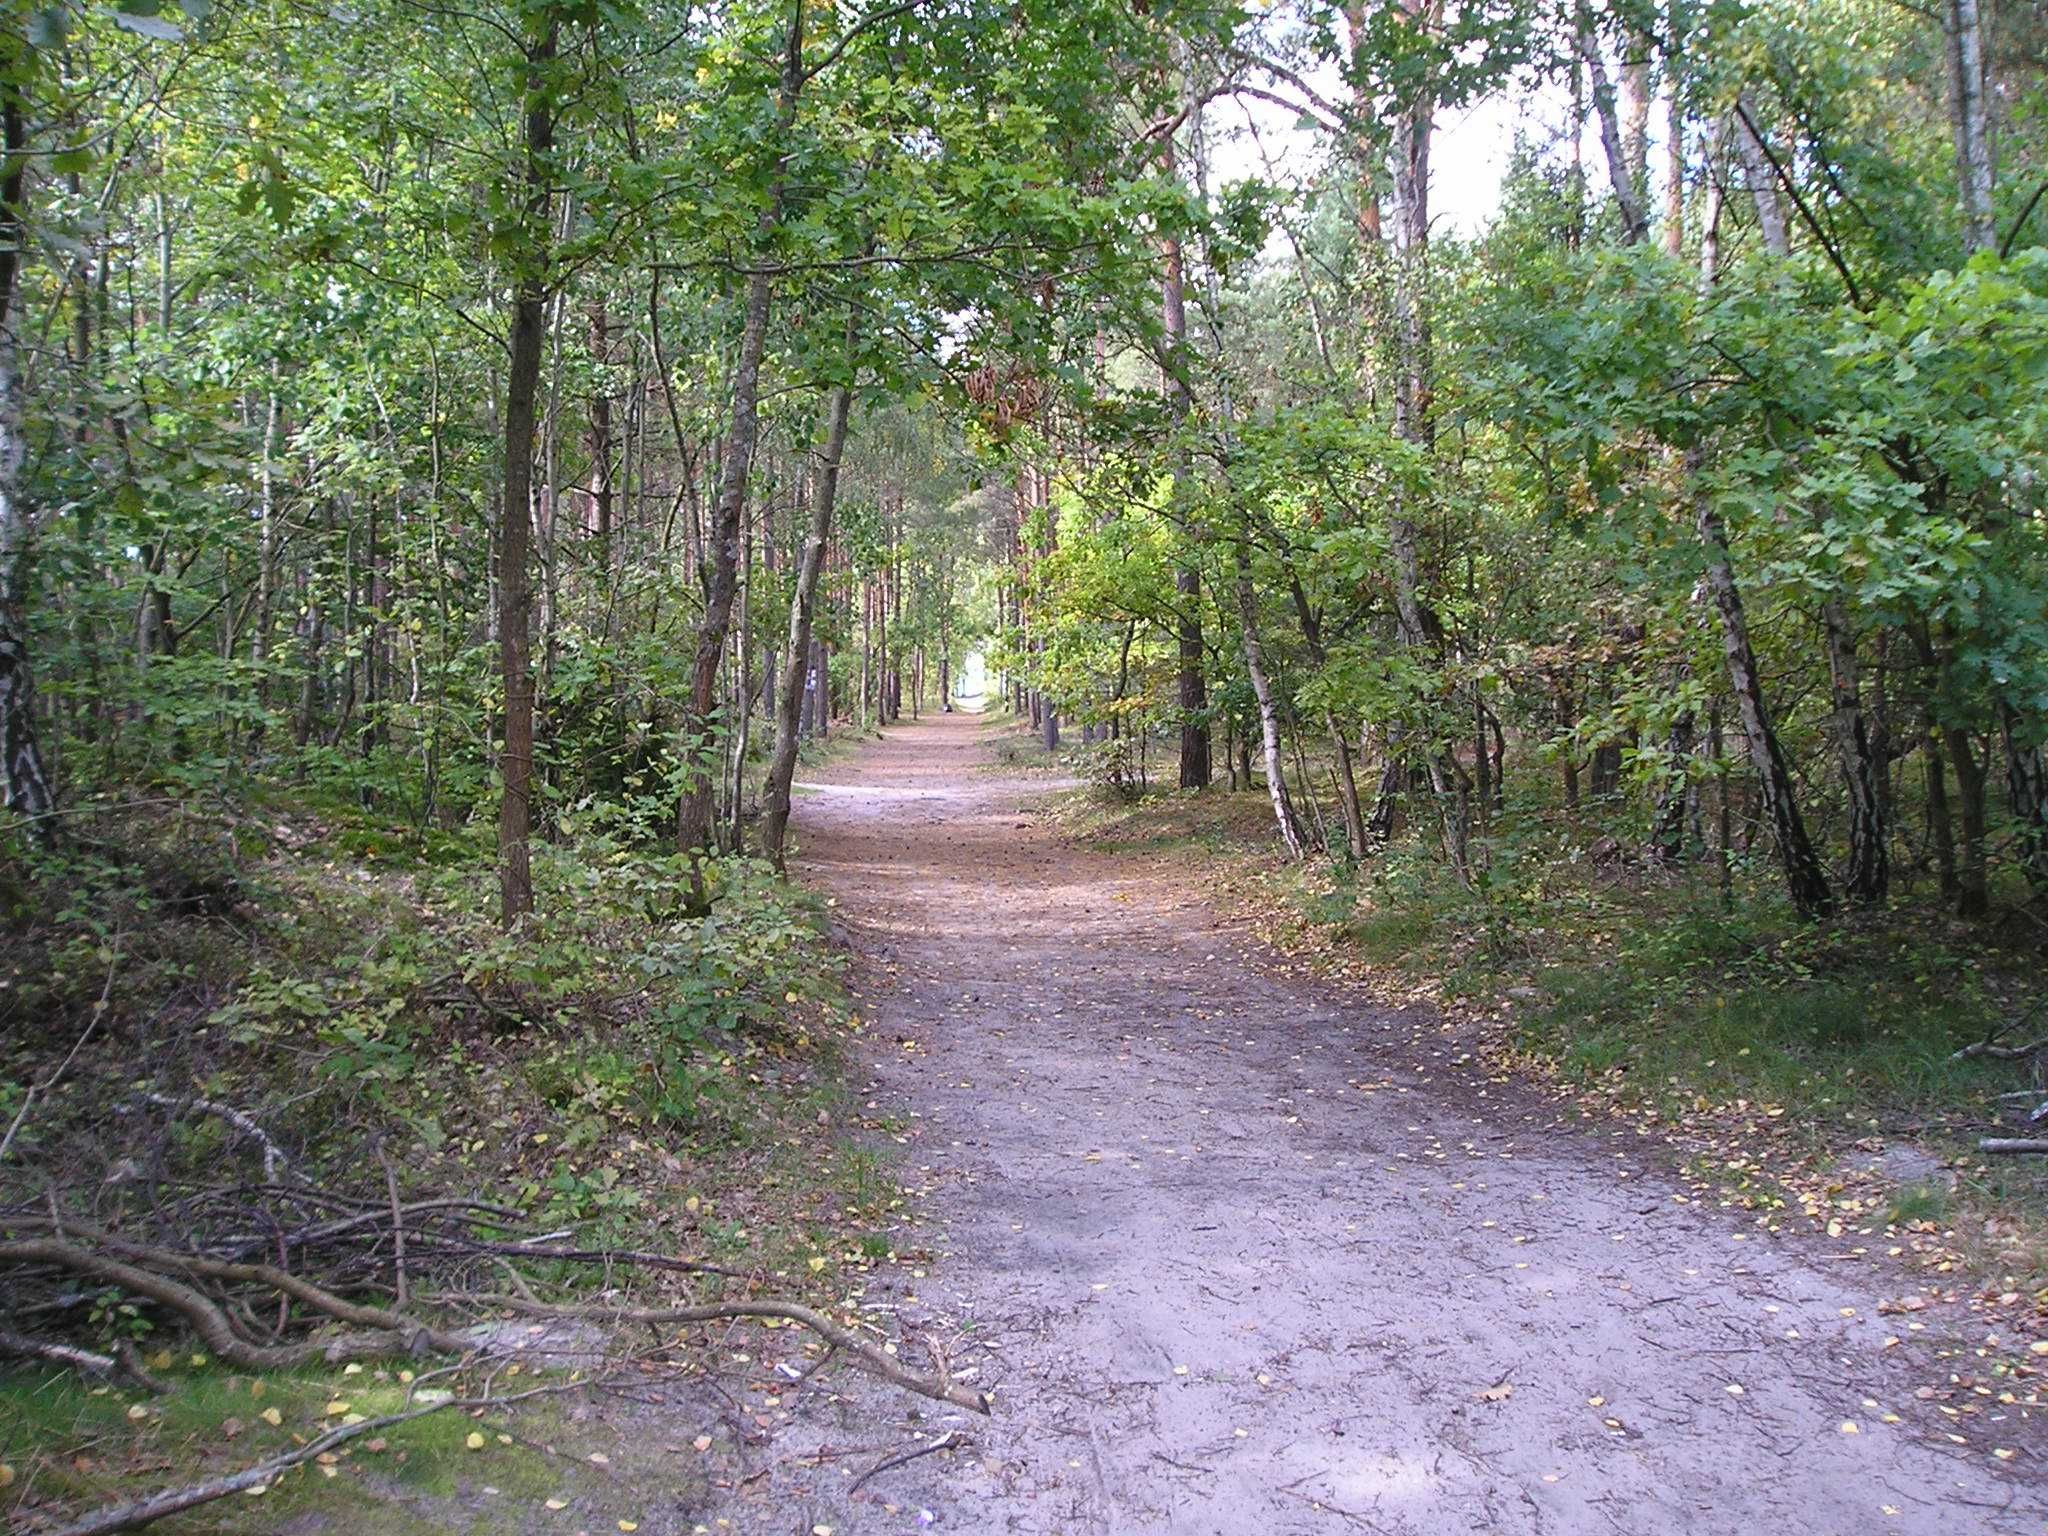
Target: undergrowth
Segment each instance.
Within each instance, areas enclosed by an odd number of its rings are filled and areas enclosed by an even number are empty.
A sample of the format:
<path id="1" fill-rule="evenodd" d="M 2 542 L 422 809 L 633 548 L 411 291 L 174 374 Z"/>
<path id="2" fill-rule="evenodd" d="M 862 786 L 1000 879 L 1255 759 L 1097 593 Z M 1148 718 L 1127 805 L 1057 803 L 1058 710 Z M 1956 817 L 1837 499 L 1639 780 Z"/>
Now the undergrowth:
<path id="1" fill-rule="evenodd" d="M 643 1250 L 704 1260 L 791 1297 L 834 1298 L 887 1255 L 903 1198 L 884 1166 L 845 1137 L 853 1128 L 838 1068 L 843 1043 L 857 1030 L 816 900 L 745 859 L 708 864 L 709 911 L 695 915 L 690 869 L 653 837 L 635 806 L 584 806 L 532 852 L 539 919 L 512 933 L 496 924 L 488 855 L 479 838 L 390 822 L 317 792 L 270 789 L 233 804 L 90 804 L 56 848 L 1 864 L 0 1129 L 20 1118 L 0 1171 L 0 1237 L 33 1212 L 151 1242 L 178 1244 L 185 1223 L 281 1188 L 415 1199 L 450 1193 L 491 1202 L 514 1228 L 582 1248 Z M 171 1394 L 158 1399 L 37 1368 L 0 1373 L 0 1457 L 15 1518 L 142 1490 L 171 1472 L 246 1463 L 337 1395 L 367 1399 L 379 1381 L 249 1377 L 189 1362 L 190 1344 L 175 1319 L 117 1288 L 33 1284 L 0 1292 L 0 1307 L 93 1350 L 127 1344 L 177 1365 Z M 239 1499 L 187 1529 L 265 1530 L 301 1505 L 321 1511 L 309 1530 L 525 1529 L 503 1510 L 545 1484 L 579 1498 L 558 1457 L 522 1448 L 539 1429 L 469 1450 L 472 1421 L 440 1415 L 392 1433 L 378 1452 L 356 1443 L 332 1468 L 303 1467 L 261 1500 Z M 602 1268 L 521 1260 L 527 1281 L 556 1289 L 618 1282 Z M 282 1427 L 249 1410 L 252 1387 L 282 1414 Z M 691 1282 L 698 1300 L 739 1282 L 710 1276 Z"/>

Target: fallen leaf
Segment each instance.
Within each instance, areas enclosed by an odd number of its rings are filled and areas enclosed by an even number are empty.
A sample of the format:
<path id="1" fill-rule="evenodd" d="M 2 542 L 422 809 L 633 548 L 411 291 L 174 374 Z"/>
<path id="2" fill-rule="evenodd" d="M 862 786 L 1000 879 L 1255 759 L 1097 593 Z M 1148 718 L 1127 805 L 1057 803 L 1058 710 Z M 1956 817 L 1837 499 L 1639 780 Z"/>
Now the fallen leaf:
<path id="1" fill-rule="evenodd" d="M 470 1451 L 477 1451 L 483 1449 L 487 1442 L 485 1436 L 479 1432 L 472 1431 L 466 1438 L 465 1444 Z"/>
<path id="2" fill-rule="evenodd" d="M 1475 1394 L 1475 1400 L 1485 1402 L 1500 1402 L 1508 1400 L 1512 1396 L 1513 1388 L 1511 1383 L 1504 1381 L 1487 1388 Z"/>

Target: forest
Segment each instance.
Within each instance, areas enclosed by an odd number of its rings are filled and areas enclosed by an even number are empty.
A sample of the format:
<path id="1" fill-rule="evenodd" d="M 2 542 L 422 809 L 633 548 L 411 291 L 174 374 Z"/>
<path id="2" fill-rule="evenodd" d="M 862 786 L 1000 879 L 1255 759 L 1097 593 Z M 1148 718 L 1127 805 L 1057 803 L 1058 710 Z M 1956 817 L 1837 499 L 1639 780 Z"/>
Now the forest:
<path id="1" fill-rule="evenodd" d="M 860 1083 L 896 1035 L 874 981 L 889 888 L 918 879 L 913 798 L 856 867 L 835 800 L 876 741 L 989 739 L 1066 800 L 1085 858 L 1224 840 L 1324 949 L 1427 979 L 1439 1003 L 1544 996 L 1501 1069 L 1784 1112 L 1819 1138 L 1897 1125 L 2008 1133 L 2045 1094 L 2039 961 L 2048 933 L 2048 13 L 2013 0 L 873 0 L 8 0 L 0 45 L 0 1335 L 0 1499 L 23 1531 L 127 1530 L 253 1490 L 356 1530 L 399 1518 L 355 1463 L 400 1442 L 417 1451 L 416 1500 L 468 1497 L 443 1485 L 518 1403 L 559 1415 L 569 1386 L 509 1383 L 489 1330 L 639 1322 L 656 1347 L 595 1369 L 675 1386 L 738 1334 L 850 1366 L 899 1395 L 982 1415 L 992 1401 L 938 1344 L 899 1356 L 859 1279 L 932 1257 L 883 1142 L 914 1134 Z M 2048 1194 L 2009 1159 L 1973 1187 L 2023 1226 Z M 2048 1241 L 1985 1285 L 2048 1318 Z M 986 763 L 894 795 L 969 795 Z"/>

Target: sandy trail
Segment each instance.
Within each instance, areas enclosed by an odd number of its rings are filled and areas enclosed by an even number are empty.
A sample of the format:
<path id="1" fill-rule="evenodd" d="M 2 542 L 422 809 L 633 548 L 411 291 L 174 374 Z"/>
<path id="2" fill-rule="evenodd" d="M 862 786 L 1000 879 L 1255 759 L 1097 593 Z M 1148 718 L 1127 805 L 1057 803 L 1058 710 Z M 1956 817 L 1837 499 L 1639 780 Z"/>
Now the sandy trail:
<path id="1" fill-rule="evenodd" d="M 1565 1128 L 1554 1104 L 1478 1076 L 1429 1017 L 1391 1013 L 1259 965 L 1250 941 L 1188 904 L 1156 860 L 1070 851 L 1019 807 L 1043 787 L 991 775 L 982 721 L 958 715 L 894 729 L 798 801 L 802 872 L 836 896 L 854 945 L 894 974 L 869 991 L 871 1111 L 901 1131 L 904 1181 L 921 1190 L 930 1278 L 898 1268 L 869 1289 L 997 1396 L 987 1425 L 845 1379 L 802 1393 L 731 1529 L 855 1533 L 938 1529 L 1048 1533 L 1471 1532 L 2011 1533 L 2044 1530 L 2040 1475 L 2024 1458 L 1999 1469 L 1990 1447 L 2031 1441 L 2030 1426 L 1974 1419 L 1963 1447 L 1910 1387 L 1942 1374 L 1930 1355 L 1939 1324 L 1886 1352 L 1904 1320 L 1877 1313 L 1894 1274 L 1681 1202 L 1636 1130 Z M 807 1464 L 806 1451 L 934 1434 L 951 1424 L 976 1436 L 972 1451 L 928 1456 L 878 1475 L 849 1500 L 849 1458 Z"/>

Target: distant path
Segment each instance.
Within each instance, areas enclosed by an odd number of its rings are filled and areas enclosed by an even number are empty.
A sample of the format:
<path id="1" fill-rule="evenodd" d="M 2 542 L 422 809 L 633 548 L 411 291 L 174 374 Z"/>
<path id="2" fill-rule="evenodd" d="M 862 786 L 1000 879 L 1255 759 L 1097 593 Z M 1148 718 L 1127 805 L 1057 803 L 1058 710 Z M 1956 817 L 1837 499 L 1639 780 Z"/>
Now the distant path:
<path id="1" fill-rule="evenodd" d="M 998 1397 L 992 1425 L 923 1411 L 923 1434 L 958 1421 L 977 1449 L 925 1457 L 879 1475 L 849 1503 L 835 1460 L 804 1466 L 802 1444 L 889 1443 L 912 1432 L 901 1395 L 855 1387 L 854 1407 L 807 1388 L 746 1504 L 774 1515 L 733 1529 L 851 1533 L 939 1530 L 1050 1533 L 1742 1533 L 1746 1536 L 1960 1535 L 2043 1531 L 2042 1473 L 2022 1458 L 1999 1474 L 1990 1447 L 2033 1439 L 1984 1415 L 1954 1427 L 1911 1398 L 1911 1383 L 1942 1375 L 1923 1339 L 1883 1351 L 1905 1319 L 1877 1315 L 1892 1274 L 1685 1204 L 1646 1163 L 1634 1128 L 1561 1129 L 1556 1105 L 1472 1074 L 1428 1016 L 1390 1014 L 1323 987 L 1264 973 L 1256 946 L 1189 902 L 1167 861 L 1070 851 L 1020 809 L 1041 785 L 991 776 L 981 719 L 955 715 L 892 729 L 796 804 L 803 876 L 834 894 L 856 947 L 895 972 L 869 997 L 873 1116 L 896 1116 L 905 1182 L 924 1190 L 928 1279 L 901 1268 L 869 1288 L 911 1332 L 929 1330 Z"/>

